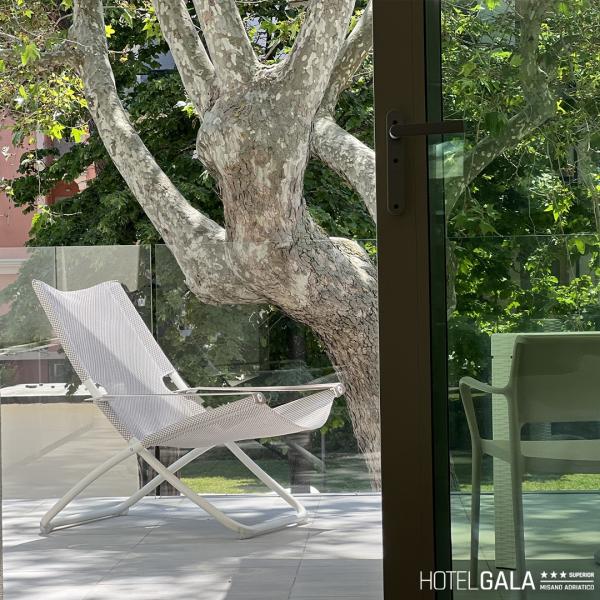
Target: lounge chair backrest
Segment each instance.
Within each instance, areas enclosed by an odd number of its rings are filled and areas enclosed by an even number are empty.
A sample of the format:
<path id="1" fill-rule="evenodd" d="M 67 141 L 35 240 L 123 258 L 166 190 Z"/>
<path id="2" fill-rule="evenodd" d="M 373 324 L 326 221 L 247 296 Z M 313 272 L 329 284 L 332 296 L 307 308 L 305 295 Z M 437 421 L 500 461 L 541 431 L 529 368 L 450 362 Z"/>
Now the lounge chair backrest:
<path id="1" fill-rule="evenodd" d="M 164 382 L 164 377 L 173 372 L 174 368 L 152 336 L 144 322 L 129 299 L 120 283 L 113 281 L 105 282 L 86 289 L 64 292 L 36 280 L 33 287 L 61 342 L 64 350 L 82 381 L 89 379 L 113 395 L 129 394 L 166 393 L 168 389 Z"/>
<path id="2" fill-rule="evenodd" d="M 510 384 L 520 424 L 535 422 L 544 423 L 594 421 L 600 420 L 600 333 L 586 333 L 546 335 L 520 335 L 515 338 Z"/>

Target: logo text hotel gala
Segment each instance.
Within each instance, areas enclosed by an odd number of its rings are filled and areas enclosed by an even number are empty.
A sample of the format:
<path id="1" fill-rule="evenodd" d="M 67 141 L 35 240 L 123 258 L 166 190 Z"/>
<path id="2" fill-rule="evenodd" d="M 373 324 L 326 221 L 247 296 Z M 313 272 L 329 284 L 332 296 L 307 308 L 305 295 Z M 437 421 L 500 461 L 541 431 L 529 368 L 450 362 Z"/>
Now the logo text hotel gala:
<path id="1" fill-rule="evenodd" d="M 514 571 L 499 571 L 495 573 L 490 571 L 482 571 L 476 581 L 472 581 L 468 570 L 454 570 L 450 571 L 436 571 L 420 572 L 419 590 L 459 590 L 503 591 L 521 591 L 532 590 L 565 592 L 580 591 L 595 591 L 595 573 L 591 571 L 569 571 L 561 570 L 543 571 L 534 576 L 531 571 L 526 571 L 522 581 Z"/>

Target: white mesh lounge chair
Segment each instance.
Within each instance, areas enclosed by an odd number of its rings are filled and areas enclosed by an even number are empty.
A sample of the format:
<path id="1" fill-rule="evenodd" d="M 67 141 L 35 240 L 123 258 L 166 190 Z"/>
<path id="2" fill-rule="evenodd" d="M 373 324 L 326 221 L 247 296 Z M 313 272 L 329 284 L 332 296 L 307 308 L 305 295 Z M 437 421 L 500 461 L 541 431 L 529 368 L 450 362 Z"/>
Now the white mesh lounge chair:
<path id="1" fill-rule="evenodd" d="M 126 448 L 92 471 L 61 498 L 41 520 L 40 529 L 45 534 L 55 529 L 126 514 L 130 507 L 166 480 L 180 492 L 242 538 L 251 537 L 306 522 L 307 513 L 304 507 L 267 474 L 236 445 L 236 441 L 277 436 L 317 429 L 326 422 L 334 399 L 345 391 L 340 383 L 256 388 L 189 388 L 162 351 L 118 282 L 105 282 L 90 288 L 68 292 L 59 291 L 40 281 L 33 281 L 33 287 L 71 363 L 96 404 L 127 442 Z M 207 500 L 193 491 L 175 476 L 176 472 L 212 447 L 221 444 L 226 446 L 246 467 L 293 508 L 295 513 L 253 525 L 243 524 L 225 515 Z M 87 487 L 106 472 L 132 455 L 138 455 L 159 474 L 129 498 L 112 507 L 57 518 L 58 514 Z M 166 468 L 148 449 L 154 445 L 193 449 Z M 316 392 L 272 409 L 268 406 L 262 393 L 272 391 Z M 201 392 L 210 395 L 244 395 L 242 399 L 209 410 L 202 406 Z M 177 389 L 173 391 L 166 384 L 168 378 Z"/>

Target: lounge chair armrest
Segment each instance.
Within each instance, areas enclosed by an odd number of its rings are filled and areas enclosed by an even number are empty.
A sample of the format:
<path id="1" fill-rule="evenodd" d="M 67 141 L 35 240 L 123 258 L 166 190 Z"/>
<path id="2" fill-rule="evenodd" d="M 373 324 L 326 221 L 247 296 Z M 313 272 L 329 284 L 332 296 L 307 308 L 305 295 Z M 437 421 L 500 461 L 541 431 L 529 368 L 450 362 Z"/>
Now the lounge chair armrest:
<path id="1" fill-rule="evenodd" d="M 135 402 L 140 399 L 159 398 L 172 398 L 177 397 L 186 398 L 202 404 L 202 398 L 193 391 L 185 390 L 178 390 L 161 393 L 133 394 L 104 394 L 90 399 L 95 403 L 99 403 L 108 402 L 116 400 L 121 401 L 125 400 Z M 251 392 L 236 394 L 239 396 L 253 397 L 260 401 L 264 401 L 264 397 L 261 393 L 249 391 Z M 233 396 L 233 394 L 216 392 L 213 394 L 205 394 L 203 395 L 228 396 Z"/>
<path id="2" fill-rule="evenodd" d="M 289 392 L 296 391 L 300 392 L 309 391 L 314 391 L 333 390 L 338 398 L 346 391 L 342 383 L 336 382 L 330 383 L 282 386 L 263 386 L 215 387 L 205 386 L 177 389 L 175 393 L 188 394 L 193 394 L 195 393 L 209 395 L 248 395 L 253 393 L 268 392 Z"/>

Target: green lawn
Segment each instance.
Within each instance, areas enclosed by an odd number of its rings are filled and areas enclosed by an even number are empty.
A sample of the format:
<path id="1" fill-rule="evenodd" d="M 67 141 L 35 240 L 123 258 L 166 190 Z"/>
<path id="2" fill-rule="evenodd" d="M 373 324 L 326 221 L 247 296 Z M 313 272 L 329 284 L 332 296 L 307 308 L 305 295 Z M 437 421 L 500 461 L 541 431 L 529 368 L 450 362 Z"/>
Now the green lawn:
<path id="1" fill-rule="evenodd" d="M 523 484 L 523 490 L 528 492 L 547 491 L 595 491 L 600 492 L 600 474 L 566 474 L 564 475 L 550 475 L 540 476 L 526 475 Z M 471 491 L 471 476 L 470 455 L 455 453 L 454 458 L 454 489 L 458 488 L 462 492 Z M 482 491 L 487 492 L 493 491 L 492 470 L 492 462 L 487 456 L 484 460 L 482 483 Z"/>
<path id="2" fill-rule="evenodd" d="M 199 493 L 228 493 L 232 494 L 251 493 L 262 493 L 270 491 L 237 460 L 217 458 L 213 459 L 198 459 L 183 469 L 182 480 L 195 491 Z M 346 456 L 342 455 L 328 458 L 326 473 L 312 472 L 311 485 L 323 492 L 365 492 L 371 490 L 368 473 L 363 459 L 354 455 Z M 287 461 L 283 459 L 268 458 L 255 460 L 265 471 L 285 487 L 289 487 L 289 470 Z"/>
<path id="3" fill-rule="evenodd" d="M 540 477 L 528 476 L 524 479 L 523 486 L 523 490 L 527 492 L 552 491 L 575 491 L 600 492 L 600 475 L 596 474 L 568 474 L 561 476 L 554 476 Z M 491 482 L 483 482 L 481 488 L 483 492 L 493 492 L 493 486 Z M 460 483 L 460 491 L 471 491 L 471 484 L 466 484 Z"/>
<path id="4" fill-rule="evenodd" d="M 226 458 L 207 458 L 195 461 L 183 469 L 182 480 L 198 493 L 232 494 L 253 493 L 264 493 L 270 491 L 237 460 Z M 327 458 L 327 473 L 312 472 L 311 485 L 323 492 L 366 492 L 371 490 L 368 473 L 364 461 L 357 455 L 336 455 Z M 600 491 L 600 475 L 592 474 L 570 474 L 561 476 L 526 476 L 524 483 L 524 491 Z M 286 459 L 264 458 L 255 460 L 265 471 L 285 487 L 289 487 L 289 469 Z M 461 461 L 455 465 L 455 473 L 460 483 L 459 488 L 461 492 L 470 492 L 470 465 Z M 493 492 L 490 463 L 484 469 L 482 492 Z"/>

